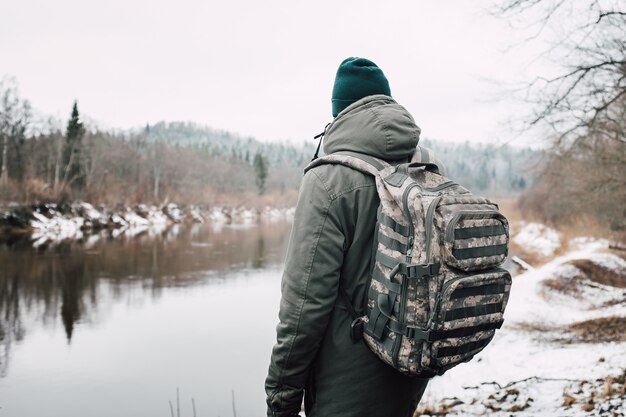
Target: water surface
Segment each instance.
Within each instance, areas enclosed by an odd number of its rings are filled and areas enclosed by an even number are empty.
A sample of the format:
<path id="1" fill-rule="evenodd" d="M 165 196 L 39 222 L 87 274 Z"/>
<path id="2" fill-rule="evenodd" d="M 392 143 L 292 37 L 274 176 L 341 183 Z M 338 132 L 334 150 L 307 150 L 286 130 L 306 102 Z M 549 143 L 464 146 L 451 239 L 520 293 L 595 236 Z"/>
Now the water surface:
<path id="1" fill-rule="evenodd" d="M 110 238 L 106 234 L 52 244 L 24 238 L 0 241 L 0 416 L 32 417 L 53 416 L 170 416 L 169 399 L 176 405 L 176 388 L 180 389 L 181 416 L 192 416 L 192 397 L 199 416 L 231 416 L 233 392 L 237 416 L 262 416 L 265 412 L 263 384 L 275 335 L 280 288 L 280 273 L 290 225 L 286 222 L 247 227 L 176 226 L 167 230 Z"/>

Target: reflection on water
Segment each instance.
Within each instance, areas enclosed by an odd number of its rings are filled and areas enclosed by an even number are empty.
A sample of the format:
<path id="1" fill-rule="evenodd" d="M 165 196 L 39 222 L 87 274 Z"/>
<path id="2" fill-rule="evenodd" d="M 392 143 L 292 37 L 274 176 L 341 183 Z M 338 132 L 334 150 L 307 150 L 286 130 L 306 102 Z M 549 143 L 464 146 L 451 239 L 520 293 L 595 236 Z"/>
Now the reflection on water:
<path id="1" fill-rule="evenodd" d="M 201 321 L 203 327 L 196 337 L 214 346 L 215 334 L 202 332 L 213 327 L 227 333 L 229 327 L 214 323 L 225 317 L 246 321 L 250 314 L 244 306 L 239 306 L 236 294 L 249 292 L 240 298 L 251 297 L 249 305 L 259 302 L 247 284 L 236 291 L 241 282 L 254 282 L 259 292 L 268 291 L 267 283 L 271 281 L 271 298 L 278 297 L 279 270 L 283 260 L 290 224 L 285 222 L 245 227 L 225 227 L 218 229 L 209 225 L 188 227 L 175 226 L 160 233 L 145 233 L 113 239 L 105 234 L 86 237 L 80 241 L 68 241 L 47 245 L 34 242 L 28 238 L 0 241 L 0 377 L 0 417 L 7 408 L 2 392 L 7 388 L 17 391 L 18 382 L 12 379 L 14 374 L 21 376 L 31 364 L 59 349 L 56 326 L 60 324 L 66 352 L 76 356 L 83 347 L 74 345 L 77 337 L 82 343 L 88 337 L 104 338 L 101 344 L 108 344 L 107 337 L 114 338 L 117 331 L 140 315 L 150 311 L 140 330 L 150 336 L 149 328 L 163 309 L 171 308 L 169 316 L 177 316 L 187 303 L 198 302 L 203 314 L 223 303 L 225 311 L 213 317 L 183 317 L 184 323 L 173 324 L 184 338 L 193 344 L 197 326 L 188 324 Z M 258 308 L 268 310 L 259 313 L 270 328 L 267 351 L 271 347 L 272 329 L 275 324 L 276 301 Z M 159 328 L 154 343 L 164 345 L 171 328 Z M 230 291 L 232 300 L 219 299 L 215 288 L 221 288 L 223 293 Z M 48 332 L 54 342 L 50 346 L 40 340 Z M 154 348 L 140 340 L 135 342 L 138 348 Z M 20 350 L 15 355 L 21 362 L 14 364 L 11 352 Z M 229 315 L 229 304 L 240 311 Z M 169 389 L 173 389 L 175 382 L 167 381 Z M 33 352 L 30 357 L 23 356 L 27 350 Z M 114 322 L 118 330 L 107 327 Z M 260 366 L 266 368 L 268 356 Z M 262 391 L 262 385 L 250 389 Z M 135 415 L 143 415 L 139 406 Z M 182 379 L 192 380 L 195 376 L 190 375 Z M 76 365 L 76 372 L 81 372 L 80 366 Z M 231 328 L 240 325 L 233 321 Z M 124 411 L 119 415 L 132 415 Z M 46 380 L 45 376 L 39 375 L 39 379 Z"/>

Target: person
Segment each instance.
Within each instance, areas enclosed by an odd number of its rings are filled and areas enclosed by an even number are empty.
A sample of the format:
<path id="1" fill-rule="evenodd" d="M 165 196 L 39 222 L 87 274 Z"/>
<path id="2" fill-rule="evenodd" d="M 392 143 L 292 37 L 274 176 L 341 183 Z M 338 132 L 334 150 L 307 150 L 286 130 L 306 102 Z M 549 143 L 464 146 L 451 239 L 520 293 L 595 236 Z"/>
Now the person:
<path id="1" fill-rule="evenodd" d="M 342 165 L 324 164 L 311 169 L 303 177 L 288 247 L 282 283 L 277 342 L 273 349 L 266 384 L 267 416 L 288 417 L 299 415 L 304 394 L 304 410 L 308 417 L 369 417 L 411 417 L 427 385 L 426 379 L 408 377 L 384 363 L 361 340 L 354 344 L 350 336 L 351 315 L 347 303 L 339 294 L 341 285 L 350 298 L 353 308 L 362 313 L 367 296 L 377 212 L 379 202 L 373 177 Z M 347 58 L 338 68 L 332 93 L 332 113 L 334 118 L 326 131 L 323 148 L 326 155 L 341 151 L 359 152 L 392 162 L 407 162 L 417 148 L 420 130 L 409 113 L 392 98 L 388 81 L 380 68 L 371 61 L 363 58 Z"/>

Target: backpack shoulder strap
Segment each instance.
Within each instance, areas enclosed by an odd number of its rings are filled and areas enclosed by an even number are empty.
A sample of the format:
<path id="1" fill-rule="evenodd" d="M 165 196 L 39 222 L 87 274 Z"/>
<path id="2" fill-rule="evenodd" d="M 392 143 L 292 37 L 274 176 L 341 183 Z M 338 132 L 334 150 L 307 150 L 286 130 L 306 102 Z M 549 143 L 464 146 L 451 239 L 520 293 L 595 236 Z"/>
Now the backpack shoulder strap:
<path id="1" fill-rule="evenodd" d="M 305 169 L 305 173 L 309 170 L 315 167 L 326 164 L 337 164 L 347 166 L 369 175 L 376 176 L 381 171 L 391 166 L 389 163 L 383 160 L 366 154 L 350 151 L 339 151 L 323 157 L 317 158 L 307 165 Z"/>

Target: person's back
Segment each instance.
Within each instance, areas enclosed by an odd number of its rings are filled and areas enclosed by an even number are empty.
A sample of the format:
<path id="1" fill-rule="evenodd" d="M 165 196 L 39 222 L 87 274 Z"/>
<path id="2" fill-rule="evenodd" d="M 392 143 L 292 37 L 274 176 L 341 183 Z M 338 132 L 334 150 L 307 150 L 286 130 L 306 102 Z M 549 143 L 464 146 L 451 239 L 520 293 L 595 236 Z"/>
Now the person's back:
<path id="1" fill-rule="evenodd" d="M 321 165 L 308 171 L 303 178 L 285 265 L 277 340 L 273 352 L 266 387 L 269 416 L 292 416 L 298 414 L 304 391 L 306 416 L 377 416 L 402 417 L 411 415 L 426 387 L 426 380 L 407 377 L 380 361 L 361 340 L 354 344 L 350 338 L 351 315 L 345 302 L 339 295 L 339 285 L 345 289 L 355 308 L 362 310 L 370 274 L 377 210 L 379 202 L 373 178 L 353 169 L 339 165 Z M 420 131 L 410 114 L 391 98 L 387 82 L 379 68 L 370 61 L 358 58 L 349 58 L 342 63 L 338 71 L 333 92 L 333 121 L 327 131 L 324 141 L 325 154 L 343 151 L 353 151 L 391 161 L 405 162 L 410 159 L 417 146 Z"/>

